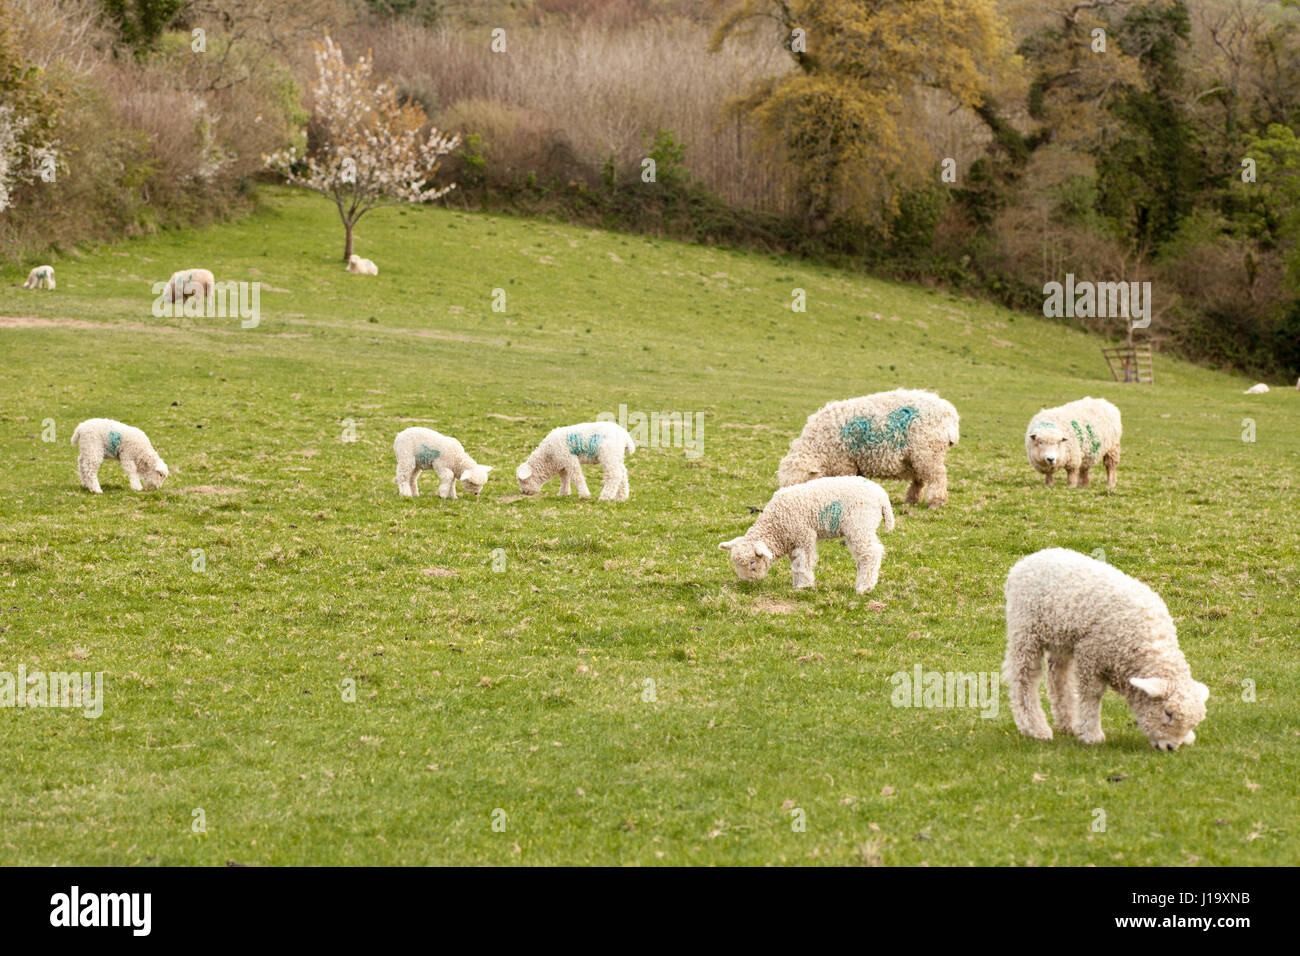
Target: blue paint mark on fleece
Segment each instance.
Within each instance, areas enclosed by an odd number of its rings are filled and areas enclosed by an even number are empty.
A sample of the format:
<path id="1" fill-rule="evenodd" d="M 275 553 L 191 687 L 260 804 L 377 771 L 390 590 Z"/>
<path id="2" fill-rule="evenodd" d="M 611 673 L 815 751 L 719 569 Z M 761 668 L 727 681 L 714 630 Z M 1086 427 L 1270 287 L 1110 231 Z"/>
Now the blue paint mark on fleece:
<path id="1" fill-rule="evenodd" d="M 594 458 L 602 438 L 601 434 L 592 434 L 585 437 L 577 433 L 572 433 L 567 436 L 567 445 L 572 454 L 580 458 Z"/>
<path id="2" fill-rule="evenodd" d="M 117 458 L 122 437 L 121 433 L 114 431 L 110 431 L 108 435 L 106 450 L 106 454 L 110 457 Z"/>
<path id="3" fill-rule="evenodd" d="M 1080 446 L 1086 457 L 1094 457 L 1099 449 L 1101 444 L 1090 424 L 1085 426 L 1089 441 L 1085 444 L 1083 431 L 1081 430 L 1080 425 L 1077 421 L 1071 421 L 1071 425 L 1074 431 Z"/>
<path id="4" fill-rule="evenodd" d="M 819 528 L 829 534 L 834 535 L 838 534 L 843 505 L 838 501 L 833 501 L 820 510 L 818 517 L 818 524 Z"/>
<path id="5" fill-rule="evenodd" d="M 910 406 L 904 406 L 894 410 L 882 419 L 865 416 L 858 416 L 849 420 L 841 429 L 841 437 L 847 449 L 852 452 L 863 451 L 870 448 L 885 445 L 900 450 L 907 446 L 907 431 L 911 423 L 918 416 L 918 410 Z"/>
<path id="6" fill-rule="evenodd" d="M 419 468 L 424 469 L 433 469 L 435 460 L 440 456 L 440 452 L 421 442 L 419 450 L 416 456 L 416 463 Z"/>

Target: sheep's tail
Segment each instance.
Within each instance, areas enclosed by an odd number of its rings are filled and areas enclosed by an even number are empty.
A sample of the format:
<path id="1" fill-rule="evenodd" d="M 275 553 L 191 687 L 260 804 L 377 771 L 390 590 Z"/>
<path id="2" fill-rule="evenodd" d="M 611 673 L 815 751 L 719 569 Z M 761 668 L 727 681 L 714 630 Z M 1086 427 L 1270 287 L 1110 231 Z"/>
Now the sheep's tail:
<path id="1" fill-rule="evenodd" d="M 887 495 L 886 495 L 881 507 L 882 517 L 882 521 L 881 526 L 884 531 L 893 531 L 895 526 L 895 520 L 892 505 Z"/>
<path id="2" fill-rule="evenodd" d="M 71 437 L 71 444 L 75 446 L 79 444 L 79 434 L 81 425 L 79 424 L 74 431 Z"/>

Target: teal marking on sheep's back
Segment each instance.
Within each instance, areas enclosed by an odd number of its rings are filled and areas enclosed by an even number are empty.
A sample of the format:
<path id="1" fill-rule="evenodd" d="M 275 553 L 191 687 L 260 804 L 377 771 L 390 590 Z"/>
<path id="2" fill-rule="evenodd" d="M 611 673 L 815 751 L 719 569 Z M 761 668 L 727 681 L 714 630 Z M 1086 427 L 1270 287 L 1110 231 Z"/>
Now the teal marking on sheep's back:
<path id="1" fill-rule="evenodd" d="M 1095 434 L 1093 428 L 1089 425 L 1085 426 L 1087 433 L 1087 441 L 1085 441 L 1084 430 L 1077 421 L 1071 421 L 1071 425 L 1074 432 L 1079 443 L 1080 449 L 1089 457 L 1094 457 L 1100 447 L 1100 441 Z"/>
<path id="2" fill-rule="evenodd" d="M 887 446 L 900 451 L 907 446 L 907 429 L 919 413 L 915 407 L 903 406 L 892 411 L 882 418 L 867 416 L 854 416 L 841 428 L 841 437 L 847 449 L 852 452 L 863 451 L 874 447 Z"/>
<path id="3" fill-rule="evenodd" d="M 598 434 L 592 434 L 585 437 L 577 433 L 570 433 L 566 439 L 569 450 L 576 456 L 580 457 L 593 458 L 601 441 L 602 436 Z"/>
<path id="4" fill-rule="evenodd" d="M 829 534 L 835 535 L 839 533 L 840 522 L 842 513 L 842 504 L 838 501 L 833 501 L 821 509 L 818 516 L 818 524 L 819 528 Z"/>
<path id="5" fill-rule="evenodd" d="M 1048 421 L 1036 424 L 1029 432 L 1030 437 L 1036 435 L 1039 431 L 1049 429 L 1054 431 L 1058 430 L 1057 424 Z"/>
<path id="6" fill-rule="evenodd" d="M 37 274 L 39 278 L 43 279 L 47 279 L 51 277 L 51 271 L 49 268 L 40 270 Z"/>
<path id="7" fill-rule="evenodd" d="M 417 466 L 423 469 L 430 469 L 434 467 L 434 462 L 440 455 L 440 451 L 429 446 L 427 444 L 421 443 L 419 450 L 416 456 L 416 462 Z"/>
<path id="8" fill-rule="evenodd" d="M 116 431 L 110 431 L 108 435 L 106 450 L 106 454 L 110 457 L 117 458 L 122 437 L 121 433 Z"/>

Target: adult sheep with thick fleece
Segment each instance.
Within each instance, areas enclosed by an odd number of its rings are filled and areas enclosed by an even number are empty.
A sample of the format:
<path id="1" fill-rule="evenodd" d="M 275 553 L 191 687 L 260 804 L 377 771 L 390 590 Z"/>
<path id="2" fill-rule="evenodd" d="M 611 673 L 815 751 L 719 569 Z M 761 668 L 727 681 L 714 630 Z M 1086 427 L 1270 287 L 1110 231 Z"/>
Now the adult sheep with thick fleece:
<path id="1" fill-rule="evenodd" d="M 197 268 L 183 270 L 173 273 L 162 293 L 161 301 L 165 303 L 179 303 L 183 305 L 188 299 L 197 296 L 204 304 L 213 296 L 215 288 L 215 279 L 211 271 Z"/>
<path id="2" fill-rule="evenodd" d="M 481 465 L 468 455 L 458 440 L 424 427 L 410 427 L 397 434 L 393 446 L 397 461 L 395 480 L 403 497 L 418 497 L 418 477 L 422 470 L 434 471 L 440 479 L 438 495 L 443 498 L 456 499 L 456 481 L 460 481 L 466 491 L 477 496 L 487 482 L 492 466 Z"/>
<path id="3" fill-rule="evenodd" d="M 815 479 L 776 491 L 746 535 L 721 543 L 718 547 L 730 553 L 734 569 L 742 580 L 762 580 L 776 560 L 789 554 L 794 588 L 808 588 L 814 585 L 819 539 L 844 537 L 857 565 L 856 590 L 859 595 L 875 588 L 885 551 L 877 533 L 879 529 L 890 531 L 894 529 L 894 516 L 888 495 L 880 485 L 861 477 L 829 477 Z"/>
<path id="4" fill-rule="evenodd" d="M 169 472 L 169 468 L 155 450 L 142 430 L 114 420 L 98 418 L 84 421 L 77 426 L 71 438 L 71 444 L 79 446 L 78 470 L 82 486 L 96 495 L 102 492 L 97 475 L 104 458 L 116 459 L 122 467 L 133 491 L 154 490 L 161 487 Z"/>
<path id="5" fill-rule="evenodd" d="M 792 443 L 778 470 L 779 485 L 784 488 L 822 477 L 859 476 L 875 479 L 901 479 L 909 482 L 905 500 L 912 504 L 925 497 L 929 506 L 941 506 L 948 500 L 945 453 L 959 441 L 959 416 L 954 406 L 933 392 L 899 389 L 831 403 L 809 416 L 801 433 Z"/>
<path id="6" fill-rule="evenodd" d="M 371 260 L 363 258 L 355 254 L 349 256 L 346 271 L 350 273 L 378 276 L 378 271 L 377 265 Z"/>
<path id="7" fill-rule="evenodd" d="M 22 287 L 28 289 L 39 289 L 54 290 L 56 286 L 53 266 L 43 265 L 31 269 Z"/>
<path id="8" fill-rule="evenodd" d="M 631 436 L 625 429 L 613 422 L 603 421 L 554 428 L 515 472 L 522 493 L 529 495 L 537 494 L 550 478 L 560 474 L 559 495 L 566 495 L 575 487 L 580 498 L 591 496 L 580 465 L 584 463 L 600 463 L 603 474 L 603 485 L 599 500 L 626 501 L 630 493 L 628 474 L 624 461 L 625 453 L 635 453 L 636 446 Z"/>
<path id="9" fill-rule="evenodd" d="M 1126 699 L 1140 729 L 1157 749 L 1172 751 L 1195 740 L 1194 728 L 1204 719 L 1209 689 L 1194 679 L 1178 643 L 1175 626 L 1163 601 L 1149 587 L 1106 563 L 1067 549 L 1052 548 L 1024 557 L 1012 567 L 1005 584 L 1007 640 L 1003 674 L 1015 723 L 1022 733 L 1044 741 L 1053 738 L 1038 695 L 1045 655 L 1048 674 L 1048 693 L 1057 730 L 1076 735 L 1087 744 L 1104 742 L 1100 716 L 1102 699 L 1108 686 Z"/>
<path id="10" fill-rule="evenodd" d="M 1030 420 L 1025 439 L 1026 453 L 1032 466 L 1045 476 L 1045 484 L 1053 485 L 1055 471 L 1065 469 L 1069 487 L 1087 487 L 1090 482 L 1090 470 L 1099 460 L 1106 469 L 1108 491 L 1116 486 L 1122 428 L 1119 410 L 1107 400 L 1087 397 L 1055 408 L 1041 410 Z"/>

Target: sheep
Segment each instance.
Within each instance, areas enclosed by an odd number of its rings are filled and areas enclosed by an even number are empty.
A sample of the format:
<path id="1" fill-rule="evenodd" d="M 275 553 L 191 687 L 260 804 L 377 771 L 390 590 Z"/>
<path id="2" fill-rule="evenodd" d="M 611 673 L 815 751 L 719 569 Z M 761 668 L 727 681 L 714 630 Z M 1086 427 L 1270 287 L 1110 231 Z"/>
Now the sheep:
<path id="1" fill-rule="evenodd" d="M 1054 483 L 1054 471 L 1065 469 L 1068 487 L 1087 487 L 1090 483 L 1090 469 L 1099 459 L 1106 468 L 1108 492 L 1116 487 L 1122 430 L 1119 410 L 1109 400 L 1085 398 L 1055 408 L 1041 410 L 1030 420 L 1025 439 L 1026 454 L 1032 466 L 1045 476 L 1045 483 L 1050 486 Z"/>
<path id="2" fill-rule="evenodd" d="M 1163 601 L 1149 587 L 1106 563 L 1067 549 L 1050 548 L 1024 557 L 1012 567 L 1005 584 L 1007 640 L 1003 671 L 1014 721 L 1021 733 L 1044 741 L 1053 738 L 1038 695 L 1045 653 L 1054 726 L 1090 744 L 1102 744 L 1101 704 L 1107 685 L 1125 697 L 1139 727 L 1156 749 L 1171 751 L 1195 741 L 1194 728 L 1205 718 L 1209 689 L 1193 679 L 1177 640 L 1175 626 Z"/>
<path id="3" fill-rule="evenodd" d="M 160 489 L 169 474 L 169 468 L 155 450 L 143 431 L 114 420 L 96 418 L 81 422 L 72 433 L 71 443 L 80 447 L 78 469 L 82 487 L 95 494 L 103 493 L 96 476 L 104 458 L 112 458 L 119 461 L 133 491 Z"/>
<path id="4" fill-rule="evenodd" d="M 346 272 L 352 273 L 378 276 L 378 269 L 375 263 L 371 260 L 362 258 L 355 254 L 349 256 Z"/>
<path id="5" fill-rule="evenodd" d="M 527 495 L 537 494 L 545 483 L 557 473 L 561 476 L 559 495 L 568 495 L 572 484 L 581 499 L 591 496 L 581 468 L 582 463 L 598 462 L 602 466 L 603 484 L 599 500 L 627 501 L 630 493 L 628 474 L 624 462 L 624 453 L 635 453 L 636 446 L 630 434 L 616 423 L 604 421 L 554 428 L 540 443 L 516 472 L 521 492 Z"/>
<path id="6" fill-rule="evenodd" d="M 485 485 L 493 466 L 480 465 L 467 454 L 459 441 L 427 428 L 410 427 L 397 434 L 393 445 L 397 460 L 396 482 L 403 497 L 418 497 L 418 478 L 421 470 L 433 470 L 439 477 L 438 497 L 456 499 L 456 480 L 461 482 L 465 490 L 477 496 Z"/>
<path id="7" fill-rule="evenodd" d="M 56 287 L 53 267 L 48 265 L 42 265 L 32 269 L 23 285 L 27 289 L 35 289 L 42 288 L 53 291 Z"/>
<path id="8" fill-rule="evenodd" d="M 718 547 L 729 552 L 735 572 L 742 580 L 755 581 L 764 578 L 775 561 L 789 553 L 794 589 L 814 587 L 818 539 L 844 537 L 857 565 L 856 592 L 862 594 L 875 588 L 885 552 L 877 534 L 878 529 L 893 531 L 895 519 L 887 492 L 873 481 L 857 476 L 818 478 L 776 491 L 746 535 L 722 542 Z"/>
<path id="9" fill-rule="evenodd" d="M 948 500 L 945 456 L 948 449 L 959 442 L 959 416 L 953 405 L 932 392 L 900 389 L 830 403 L 808 417 L 806 424 L 779 465 L 778 482 L 784 488 L 821 477 L 846 476 L 901 479 L 909 482 L 905 502 L 918 503 L 924 495 L 930 507 L 940 507 Z"/>
<path id="10" fill-rule="evenodd" d="M 1243 394 L 1263 394 L 1269 392 L 1269 385 L 1262 383 L 1257 383 L 1243 392 Z"/>
<path id="11" fill-rule="evenodd" d="M 173 273 L 162 293 L 161 301 L 165 303 L 178 303 L 182 305 L 193 296 L 199 296 L 204 303 L 214 294 L 215 284 L 213 273 L 205 269 L 188 269 Z"/>

